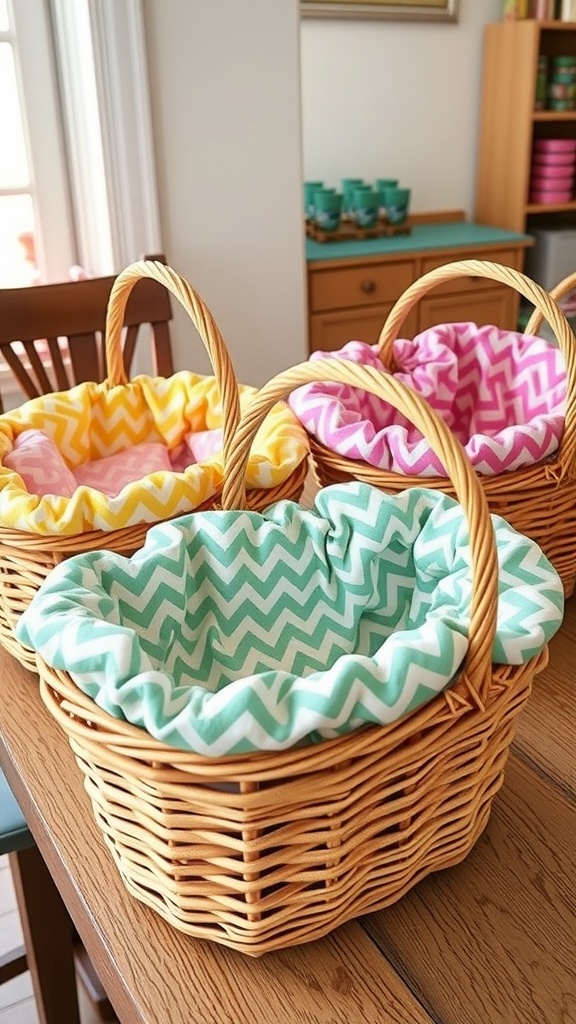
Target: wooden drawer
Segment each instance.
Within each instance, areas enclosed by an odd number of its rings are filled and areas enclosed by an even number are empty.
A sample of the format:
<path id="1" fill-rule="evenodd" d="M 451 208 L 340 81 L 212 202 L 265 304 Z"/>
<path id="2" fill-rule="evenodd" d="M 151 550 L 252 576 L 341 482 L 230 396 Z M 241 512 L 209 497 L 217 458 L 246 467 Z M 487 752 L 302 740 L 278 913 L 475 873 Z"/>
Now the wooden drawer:
<path id="1" fill-rule="evenodd" d="M 309 306 L 312 313 L 322 311 L 381 304 L 387 302 L 394 302 L 414 278 L 414 262 L 410 260 L 376 264 L 354 264 L 344 268 L 320 270 L 311 270 L 309 276 Z"/>
<path id="2" fill-rule="evenodd" d="M 418 315 L 418 331 L 440 324 L 467 321 L 475 322 L 479 326 L 493 324 L 502 329 L 516 330 L 519 301 L 517 292 L 497 285 L 490 290 L 481 290 L 477 293 L 456 295 L 443 295 L 432 292 L 421 300 L 417 307 Z"/>
<path id="3" fill-rule="evenodd" d="M 464 259 L 480 259 L 498 263 L 520 270 L 519 258 L 521 258 L 518 249 L 511 248 L 477 253 L 472 250 L 468 254 L 464 251 L 456 254 L 432 257 L 422 259 L 421 268 L 421 273 L 424 274 L 447 263 Z M 466 275 L 452 280 L 444 284 L 435 286 L 428 294 L 457 293 L 464 291 L 472 293 L 479 291 L 491 289 L 498 286 L 494 280 L 471 275 Z"/>
<path id="4" fill-rule="evenodd" d="M 310 352 L 319 350 L 326 351 L 340 350 L 348 341 L 357 340 L 374 345 L 378 340 L 382 328 L 393 304 L 389 303 L 384 305 L 314 315 L 310 319 L 310 329 L 309 348 Z M 413 337 L 416 332 L 416 314 L 411 312 L 401 332 L 403 337 Z"/>

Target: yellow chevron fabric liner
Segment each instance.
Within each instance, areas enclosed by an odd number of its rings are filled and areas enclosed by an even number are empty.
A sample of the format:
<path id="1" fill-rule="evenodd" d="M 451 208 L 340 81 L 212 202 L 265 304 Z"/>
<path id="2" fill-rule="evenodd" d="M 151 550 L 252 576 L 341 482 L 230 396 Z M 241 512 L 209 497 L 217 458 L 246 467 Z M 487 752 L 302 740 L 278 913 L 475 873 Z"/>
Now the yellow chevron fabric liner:
<path id="1" fill-rule="evenodd" d="M 80 486 L 71 498 L 30 494 L 19 475 L 3 465 L 4 456 L 12 450 L 15 437 L 26 429 L 39 429 L 52 438 L 70 468 L 115 453 L 143 442 L 157 441 L 172 449 L 180 444 L 187 433 L 222 427 L 221 398 L 214 378 L 182 370 L 169 378 L 138 376 L 125 385 L 111 387 L 105 383 L 83 383 L 71 389 L 30 400 L 14 411 L 0 416 L 0 526 L 45 535 L 69 536 L 95 529 L 110 531 L 145 522 L 156 522 L 192 510 L 209 499 L 221 488 L 223 477 L 222 451 L 201 463 L 191 465 L 183 472 L 155 472 L 123 488 L 116 498 L 110 498 L 93 488 Z M 247 487 L 269 488 L 282 484 L 307 455 L 309 448 L 306 434 L 287 405 L 278 402 L 256 436 L 247 470 Z M 256 393 L 256 389 L 247 385 L 239 385 L 242 411 Z"/>

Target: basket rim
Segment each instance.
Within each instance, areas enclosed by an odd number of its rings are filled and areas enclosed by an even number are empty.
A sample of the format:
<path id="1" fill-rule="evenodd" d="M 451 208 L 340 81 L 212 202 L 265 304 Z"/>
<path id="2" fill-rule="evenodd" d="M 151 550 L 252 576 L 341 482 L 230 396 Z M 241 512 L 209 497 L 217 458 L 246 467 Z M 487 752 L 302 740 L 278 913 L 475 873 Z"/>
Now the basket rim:
<path id="1" fill-rule="evenodd" d="M 101 547 L 128 550 L 142 543 L 147 532 L 156 523 L 168 521 L 189 513 L 179 512 L 165 519 L 152 522 L 143 522 L 111 531 L 93 530 L 72 534 L 41 534 L 0 526 L 0 565 L 4 553 L 14 559 L 14 549 L 24 551 L 28 554 L 52 553 L 63 558 L 73 553 L 95 550 Z M 250 487 L 247 491 L 247 509 L 257 512 L 267 505 L 284 498 L 298 498 L 301 492 L 308 474 L 308 460 L 305 455 L 285 480 L 270 488 Z M 197 512 L 221 508 L 222 491 L 221 487 L 207 499 L 188 511 Z M 2 552 L 5 546 L 10 552 Z"/>
<path id="2" fill-rule="evenodd" d="M 552 328 L 565 363 L 567 381 L 565 422 L 558 448 L 558 460 L 561 478 L 573 472 L 576 459 L 576 338 L 569 323 L 554 296 L 530 278 L 514 268 L 488 260 L 470 259 L 450 262 L 427 272 L 407 287 L 392 307 L 381 330 L 377 343 L 377 350 L 384 366 L 392 374 L 395 368 L 393 344 L 406 317 L 423 296 L 438 285 L 465 276 L 480 277 L 507 285 L 524 297 L 542 314 Z"/>
<path id="3" fill-rule="evenodd" d="M 278 751 L 261 751 L 213 757 L 169 746 L 133 724 L 117 718 L 102 710 L 78 687 L 68 672 L 52 668 L 37 653 L 36 658 L 42 701 L 69 736 L 86 749 L 92 744 L 106 747 L 113 759 L 125 757 L 149 763 L 151 776 L 162 771 L 163 765 L 178 767 L 215 779 L 229 777 L 230 769 L 243 769 L 241 773 L 247 782 L 252 773 L 262 779 L 268 770 L 274 773 L 285 768 L 315 771 L 359 752 L 372 744 L 376 735 L 396 732 L 399 745 L 413 734 L 445 723 L 446 729 L 452 732 L 460 720 L 472 715 L 488 715 L 494 700 L 507 700 L 516 682 L 525 676 L 531 679 L 547 666 L 549 653 L 546 645 L 527 662 L 517 665 L 492 666 L 488 701 L 481 703 L 477 701 L 474 688 L 464 669 L 452 686 L 403 717 L 388 725 L 368 724 L 357 730 L 314 744 L 307 744 Z"/>

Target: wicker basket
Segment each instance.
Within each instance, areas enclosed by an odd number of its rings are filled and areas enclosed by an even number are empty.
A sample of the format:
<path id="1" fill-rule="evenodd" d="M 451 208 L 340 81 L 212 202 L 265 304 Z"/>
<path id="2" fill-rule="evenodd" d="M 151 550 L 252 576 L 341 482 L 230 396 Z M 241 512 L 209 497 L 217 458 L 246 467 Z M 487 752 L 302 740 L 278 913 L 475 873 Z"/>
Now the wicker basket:
<path id="1" fill-rule="evenodd" d="M 554 300 L 538 285 L 516 270 L 486 261 L 468 260 L 447 264 L 424 275 L 407 289 L 392 309 L 382 330 L 379 341 L 381 361 L 392 372 L 396 370 L 393 357 L 393 344 L 407 315 L 424 294 L 436 286 L 464 275 L 486 278 L 509 285 L 534 304 L 552 328 L 566 363 L 567 381 L 567 405 L 564 431 L 560 446 L 553 456 L 531 466 L 491 477 L 478 474 L 491 511 L 506 518 L 511 525 L 537 542 L 553 564 L 562 579 L 566 596 L 572 595 L 576 579 L 576 474 L 575 470 L 576 440 L 576 339 L 567 321 Z M 410 486 L 438 488 L 454 496 L 454 489 L 448 478 L 412 476 L 373 467 L 365 462 L 346 458 L 311 437 L 311 451 L 315 473 L 321 485 L 355 478 L 374 485 L 390 494 Z"/>
<path id="2" fill-rule="evenodd" d="M 97 821 L 129 891 L 181 931 L 226 945 L 254 956 L 321 937 L 346 920 L 393 903 L 430 872 L 456 864 L 465 857 L 487 824 L 492 799 L 500 787 L 517 716 L 529 694 L 534 674 L 546 665 L 547 650 L 520 667 L 491 665 L 498 582 L 494 536 L 483 491 L 462 450 L 445 425 L 402 383 L 372 370 L 333 359 L 318 365 L 306 363 L 284 372 L 264 387 L 241 422 L 223 494 L 224 508 L 245 508 L 244 474 L 250 442 L 270 406 L 296 386 L 319 379 L 354 383 L 391 401 L 423 431 L 446 466 L 470 524 L 473 594 L 467 658 L 457 684 L 390 727 L 369 726 L 337 739 L 281 752 L 210 759 L 167 747 L 139 729 L 105 713 L 80 691 L 67 673 L 55 671 L 38 658 L 42 699 L 68 736 L 82 772 Z"/>
<path id="3" fill-rule="evenodd" d="M 108 532 L 92 530 L 72 535 L 41 535 L 0 526 L 0 643 L 28 669 L 35 670 L 34 654 L 18 642 L 14 635 L 15 623 L 48 573 L 57 563 L 79 552 L 104 548 L 128 555 L 141 547 L 151 523 L 143 523 Z M 180 302 L 196 327 L 206 347 L 221 396 L 224 439 L 224 463 L 229 456 L 231 440 L 240 417 L 239 391 L 234 369 L 224 341 L 210 310 L 188 282 L 172 269 L 158 262 L 140 261 L 127 268 L 117 277 L 110 295 L 106 323 L 106 386 L 110 389 L 127 384 L 122 351 L 122 329 L 126 304 L 132 288 L 143 278 L 151 278 L 163 284 Z M 299 498 L 310 466 L 305 458 L 282 483 L 272 488 L 253 488 L 248 493 L 249 508 L 260 509 L 281 498 Z M 216 493 L 198 508 L 210 508 L 220 501 L 220 494 Z"/>
<path id="4" fill-rule="evenodd" d="M 572 292 L 576 291 L 576 272 L 572 272 L 555 285 L 550 291 L 550 297 L 556 302 L 560 304 L 561 300 Z M 544 318 L 541 311 L 536 307 L 530 317 L 525 328 L 525 334 L 529 335 L 533 335 L 537 334 L 542 324 Z"/>

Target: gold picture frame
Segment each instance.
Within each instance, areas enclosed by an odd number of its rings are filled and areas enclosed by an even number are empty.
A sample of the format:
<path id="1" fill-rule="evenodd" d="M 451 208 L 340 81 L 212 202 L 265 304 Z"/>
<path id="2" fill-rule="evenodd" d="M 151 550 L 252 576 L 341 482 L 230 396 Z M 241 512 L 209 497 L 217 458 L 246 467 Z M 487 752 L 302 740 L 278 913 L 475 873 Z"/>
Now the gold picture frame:
<path id="1" fill-rule="evenodd" d="M 381 19 L 410 21 L 414 20 L 456 22 L 458 14 L 458 0 L 396 0 L 392 2 L 385 0 L 300 0 L 301 17 L 356 19 Z"/>

